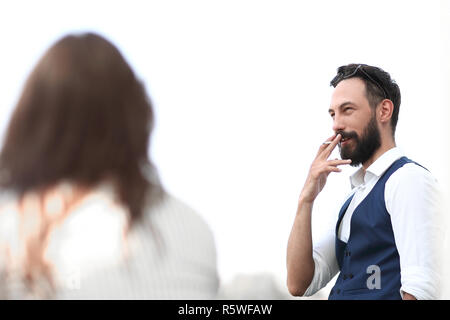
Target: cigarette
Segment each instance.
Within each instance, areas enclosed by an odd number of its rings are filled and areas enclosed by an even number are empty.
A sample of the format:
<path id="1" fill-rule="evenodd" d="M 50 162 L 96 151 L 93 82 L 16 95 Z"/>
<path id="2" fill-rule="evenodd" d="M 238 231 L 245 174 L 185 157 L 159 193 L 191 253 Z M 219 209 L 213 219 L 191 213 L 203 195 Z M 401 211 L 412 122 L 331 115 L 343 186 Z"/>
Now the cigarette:
<path id="1" fill-rule="evenodd" d="M 328 145 L 332 143 L 332 141 L 327 141 L 323 142 L 323 145 Z"/>

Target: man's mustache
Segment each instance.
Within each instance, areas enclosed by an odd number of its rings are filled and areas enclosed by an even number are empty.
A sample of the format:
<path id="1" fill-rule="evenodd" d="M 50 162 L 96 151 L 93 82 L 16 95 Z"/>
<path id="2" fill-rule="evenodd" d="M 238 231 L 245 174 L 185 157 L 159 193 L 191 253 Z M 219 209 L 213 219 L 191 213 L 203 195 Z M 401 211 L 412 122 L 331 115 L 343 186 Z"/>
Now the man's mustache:
<path id="1" fill-rule="evenodd" d="M 347 132 L 343 131 L 339 131 L 335 133 L 337 134 L 335 135 L 340 134 L 341 136 L 341 140 L 343 139 L 358 138 L 358 136 L 356 132 L 355 131 Z"/>

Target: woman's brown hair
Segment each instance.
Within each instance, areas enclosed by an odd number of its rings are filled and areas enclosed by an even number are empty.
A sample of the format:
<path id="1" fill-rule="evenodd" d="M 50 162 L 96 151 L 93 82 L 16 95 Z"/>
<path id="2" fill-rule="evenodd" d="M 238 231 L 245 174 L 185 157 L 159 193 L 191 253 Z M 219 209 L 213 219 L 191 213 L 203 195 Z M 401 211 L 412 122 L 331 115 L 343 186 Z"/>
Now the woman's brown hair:
<path id="1" fill-rule="evenodd" d="M 148 176 L 156 177 L 156 171 L 148 156 L 149 140 L 153 125 L 153 113 L 151 103 L 142 85 L 117 48 L 103 37 L 92 33 L 77 35 L 68 35 L 56 42 L 43 56 L 30 75 L 10 121 L 0 155 L 0 186 L 17 193 L 19 199 L 31 191 L 41 195 L 62 181 L 69 181 L 76 185 L 89 189 L 106 180 L 113 182 L 121 203 L 128 209 L 131 225 L 141 218 L 147 201 L 151 195 L 160 195 L 162 190 L 157 180 L 148 178 Z"/>

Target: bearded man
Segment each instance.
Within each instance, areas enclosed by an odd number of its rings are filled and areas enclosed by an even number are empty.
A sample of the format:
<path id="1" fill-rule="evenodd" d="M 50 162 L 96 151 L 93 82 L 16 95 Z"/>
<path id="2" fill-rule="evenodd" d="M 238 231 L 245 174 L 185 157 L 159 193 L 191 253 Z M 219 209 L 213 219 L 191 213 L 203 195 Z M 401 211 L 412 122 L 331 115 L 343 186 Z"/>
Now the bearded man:
<path id="1" fill-rule="evenodd" d="M 439 299 L 441 278 L 440 263 L 440 248 L 444 240 L 444 232 L 441 217 L 440 191 L 436 180 L 427 169 L 404 156 L 395 143 L 395 134 L 401 98 L 399 87 L 389 74 L 380 68 L 362 64 L 350 64 L 339 68 L 331 84 L 334 88 L 328 114 L 332 117 L 334 134 L 320 146 L 298 200 L 298 208 L 288 243 L 287 254 L 287 287 L 293 296 L 309 296 L 321 289 L 339 272 L 336 282 L 328 299 Z M 325 185 L 328 175 L 332 172 L 341 172 L 340 166 L 348 164 L 360 167 L 350 178 L 352 189 L 336 216 L 337 221 L 335 230 L 321 239 L 312 239 L 311 218 L 314 201 Z M 338 145 L 342 160 L 329 160 L 330 154 Z"/>

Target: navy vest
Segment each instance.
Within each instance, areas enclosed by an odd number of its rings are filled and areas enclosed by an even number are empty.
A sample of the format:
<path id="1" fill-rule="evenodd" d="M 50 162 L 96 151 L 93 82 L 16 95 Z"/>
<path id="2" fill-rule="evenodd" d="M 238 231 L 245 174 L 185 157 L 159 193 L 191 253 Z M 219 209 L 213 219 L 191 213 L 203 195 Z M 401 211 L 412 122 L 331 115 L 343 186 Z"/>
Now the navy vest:
<path id="1" fill-rule="evenodd" d="M 400 290 L 401 285 L 400 276 L 400 261 L 392 228 L 390 216 L 386 208 L 384 195 L 386 182 L 395 171 L 407 163 L 416 163 L 406 157 L 402 157 L 394 162 L 383 174 L 369 193 L 355 209 L 351 219 L 350 235 L 347 244 L 338 238 L 338 230 L 342 219 L 353 197 L 349 198 L 344 204 L 340 211 L 336 227 L 336 239 L 335 246 L 336 256 L 340 270 L 338 278 L 329 296 L 330 300 L 379 299 L 401 299 Z"/>

